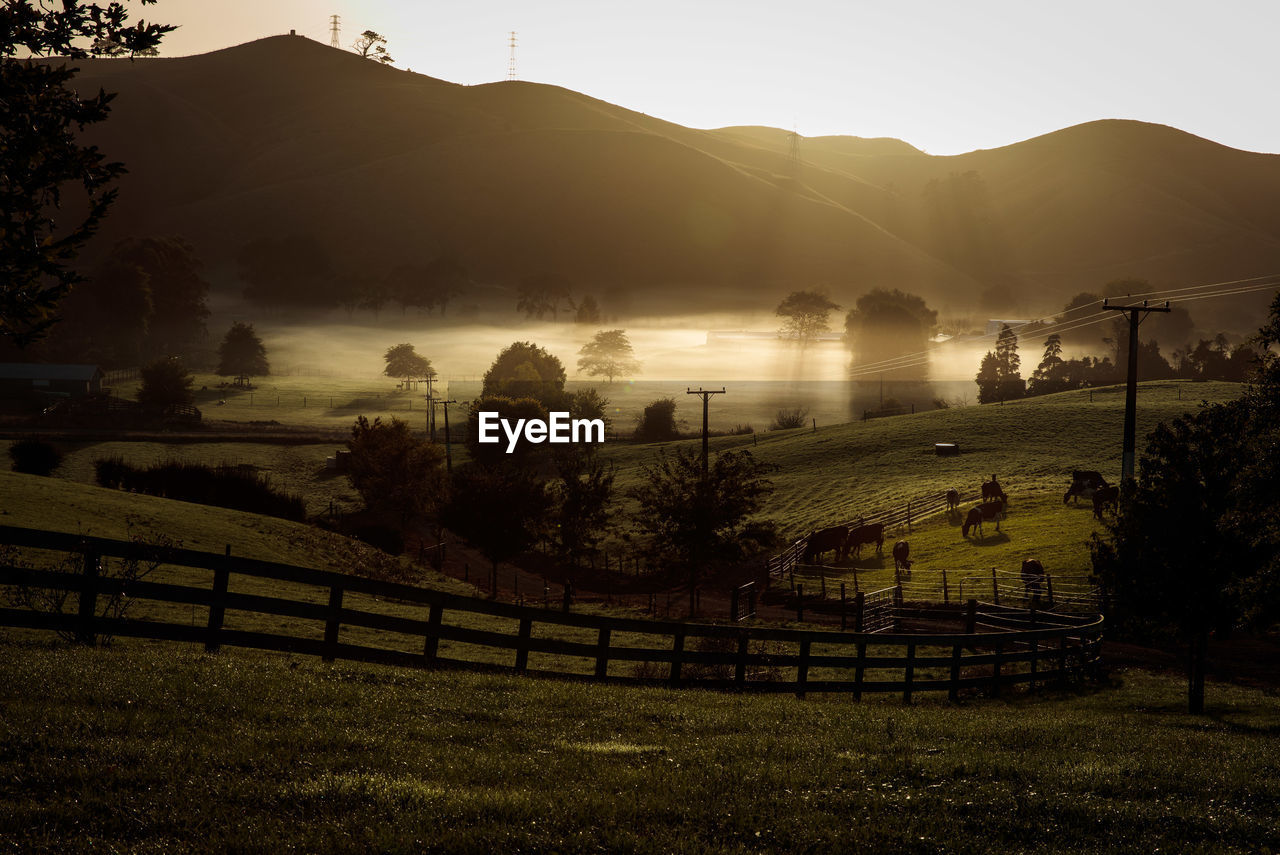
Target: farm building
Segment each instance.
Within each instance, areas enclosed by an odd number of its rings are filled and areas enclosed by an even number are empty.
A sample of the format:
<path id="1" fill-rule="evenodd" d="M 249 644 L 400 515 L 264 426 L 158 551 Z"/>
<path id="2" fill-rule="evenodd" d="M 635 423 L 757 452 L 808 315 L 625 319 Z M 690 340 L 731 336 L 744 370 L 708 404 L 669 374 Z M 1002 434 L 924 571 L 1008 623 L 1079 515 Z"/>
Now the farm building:
<path id="1" fill-rule="evenodd" d="M 0 397 L 7 398 L 21 397 L 33 392 L 69 397 L 78 397 L 101 393 L 104 373 L 97 365 L 42 364 L 28 363 L 0 363 Z"/>

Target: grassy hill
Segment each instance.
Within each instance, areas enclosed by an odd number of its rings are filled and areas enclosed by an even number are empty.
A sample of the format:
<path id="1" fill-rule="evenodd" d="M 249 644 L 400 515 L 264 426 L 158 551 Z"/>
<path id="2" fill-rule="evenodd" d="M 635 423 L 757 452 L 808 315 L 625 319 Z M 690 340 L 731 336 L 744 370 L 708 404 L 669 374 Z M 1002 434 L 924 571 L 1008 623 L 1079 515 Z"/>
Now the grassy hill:
<path id="1" fill-rule="evenodd" d="M 783 288 L 826 282 L 840 302 L 872 283 L 887 283 L 923 294 L 934 305 L 973 310 L 984 287 L 1004 284 L 1024 307 L 1056 311 L 1076 290 L 1133 275 L 1172 285 L 1268 274 L 1280 269 L 1280 157 L 1232 150 L 1167 127 L 1115 120 L 1090 123 L 1001 148 L 951 157 L 929 156 L 900 141 L 829 137 L 801 141 L 799 161 L 792 160 L 790 135 L 772 128 L 685 128 L 557 87 L 519 81 L 468 87 L 385 67 L 298 37 L 274 37 L 212 53 L 178 59 L 84 60 L 81 85 L 118 91 L 111 120 L 93 131 L 95 143 L 130 166 L 117 211 L 106 223 L 100 249 L 122 234 L 177 233 L 193 241 L 224 287 L 239 288 L 230 275 L 235 254 L 249 239 L 265 234 L 312 234 L 336 254 L 340 268 L 366 269 L 361 259 L 380 257 L 387 265 L 453 250 L 481 282 L 505 284 L 539 270 L 558 271 L 613 299 L 606 312 L 661 292 L 683 312 L 772 304 Z"/>

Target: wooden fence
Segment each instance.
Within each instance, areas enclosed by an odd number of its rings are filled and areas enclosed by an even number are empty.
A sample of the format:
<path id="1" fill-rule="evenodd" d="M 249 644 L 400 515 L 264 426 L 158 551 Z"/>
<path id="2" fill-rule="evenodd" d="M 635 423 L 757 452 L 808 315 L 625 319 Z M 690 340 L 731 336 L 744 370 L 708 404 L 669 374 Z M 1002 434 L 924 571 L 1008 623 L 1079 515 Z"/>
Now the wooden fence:
<path id="1" fill-rule="evenodd" d="M 1010 685 L 1061 682 L 1090 670 L 1098 662 L 1103 620 L 1099 615 L 1083 617 L 988 606 L 980 613 L 975 600 L 965 610 L 901 613 L 896 620 L 963 621 L 965 631 L 936 634 L 812 631 L 763 626 L 695 624 L 593 615 L 528 607 L 477 599 L 419 587 L 258 560 L 216 554 L 11 527 L 0 527 L 0 545 L 73 554 L 78 572 L 42 569 L 12 559 L 0 565 L 0 586 L 70 591 L 76 610 L 52 613 L 20 608 L 0 608 L 0 626 L 63 631 L 91 643 L 99 633 L 204 644 L 209 652 L 228 645 L 400 666 L 465 668 L 611 682 L 805 694 L 809 692 L 900 693 L 907 703 L 918 692 L 946 692 L 953 701 L 964 690 L 996 694 Z M 109 557 L 141 560 L 212 572 L 209 587 L 114 578 L 102 573 L 102 560 Z M 103 597 L 207 607 L 207 620 L 200 624 L 101 615 Z M 318 631 L 311 637 L 226 627 L 229 611 L 306 620 Z M 245 580 L 271 580 L 305 586 L 321 598 L 312 602 L 231 590 Z M 399 642 L 403 649 L 344 641 L 343 632 L 358 628 L 375 631 L 378 642 Z M 348 606 L 346 598 L 358 594 L 373 597 L 366 602 L 397 605 L 400 615 Z M 487 651 L 489 660 L 443 655 L 442 642 Z M 530 668 L 530 654 L 549 655 L 550 668 Z M 497 627 L 515 622 L 514 633 Z M 494 650 L 507 662 L 493 662 Z"/>

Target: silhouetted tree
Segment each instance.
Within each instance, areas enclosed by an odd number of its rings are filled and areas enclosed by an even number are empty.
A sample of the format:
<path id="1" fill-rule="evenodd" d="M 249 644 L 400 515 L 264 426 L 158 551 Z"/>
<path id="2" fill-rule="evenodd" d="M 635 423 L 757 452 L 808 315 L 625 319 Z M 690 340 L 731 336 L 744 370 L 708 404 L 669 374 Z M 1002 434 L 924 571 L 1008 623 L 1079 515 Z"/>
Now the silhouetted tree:
<path id="1" fill-rule="evenodd" d="M 1106 320 L 1108 316 L 1102 314 L 1103 295 L 1090 292 L 1080 292 L 1070 299 L 1057 319 L 1063 343 L 1082 345 L 1089 344 L 1095 346 L 1101 342 L 1103 337 L 1101 321 Z"/>
<path id="2" fill-rule="evenodd" d="M 645 407 L 637 420 L 637 425 L 633 437 L 636 441 L 647 442 L 657 442 L 678 439 L 678 427 L 675 413 L 677 405 L 674 398 L 668 397 L 655 400 Z"/>
<path id="3" fill-rule="evenodd" d="M 553 458 L 557 477 L 550 486 L 556 502 L 553 517 L 558 544 L 562 553 L 576 567 L 582 557 L 593 552 L 602 539 L 610 517 L 610 508 L 615 471 L 613 465 L 602 461 L 593 446 L 566 446 L 554 453 Z"/>
<path id="4" fill-rule="evenodd" d="M 137 400 L 145 409 L 158 412 L 168 411 L 178 406 L 191 404 L 193 399 L 191 390 L 193 379 L 182 360 L 172 357 L 158 359 L 140 369 L 141 384 L 137 394 Z"/>
<path id="5" fill-rule="evenodd" d="M 615 376 L 634 373 L 640 369 L 640 363 L 634 356 L 633 349 L 624 329 L 600 330 L 579 351 L 578 369 L 592 376 L 604 376 L 611 384 Z"/>
<path id="6" fill-rule="evenodd" d="M 599 323 L 601 318 L 601 314 L 598 303 L 593 295 L 587 294 L 578 303 L 575 314 L 575 321 L 578 323 L 588 323 L 592 324 Z"/>
<path id="7" fill-rule="evenodd" d="M 498 563 L 515 557 L 535 543 L 543 526 L 550 503 L 546 486 L 526 468 L 498 465 L 488 466 L 473 462 L 456 470 L 452 480 L 450 501 L 444 510 L 444 524 L 491 560 L 491 592 L 496 593 Z"/>
<path id="8" fill-rule="evenodd" d="M 250 377 L 270 374 L 265 347 L 251 324 L 235 322 L 228 331 L 218 349 L 219 360 L 216 373 L 221 376 L 235 376 L 238 383 L 246 383 Z"/>
<path id="9" fill-rule="evenodd" d="M 366 29 L 353 44 L 353 50 L 362 57 L 374 60 L 383 64 L 392 64 L 394 60 L 387 51 L 387 38 L 374 31 Z"/>
<path id="10" fill-rule="evenodd" d="M 543 451 L 547 446 L 531 443 L 520 439 L 512 451 L 508 452 L 509 443 L 507 435 L 501 427 L 490 433 L 498 438 L 497 442 L 481 443 L 479 419 L 482 412 L 493 412 L 510 423 L 513 429 L 518 421 L 534 419 L 544 420 L 548 419 L 548 410 L 536 399 L 527 397 L 514 399 L 506 396 L 483 396 L 472 401 L 468 415 L 466 445 L 470 458 L 485 465 L 500 466 L 521 466 L 531 459 L 544 457 Z"/>
<path id="11" fill-rule="evenodd" d="M 846 343 L 859 363 L 869 363 L 919 355 L 927 349 L 937 321 L 937 312 L 928 308 L 923 298 L 897 290 L 876 289 L 859 297 L 845 319 Z M 891 377 L 924 377 L 926 373 L 925 359 L 904 359 L 900 366 L 887 368 L 884 373 Z"/>
<path id="12" fill-rule="evenodd" d="M 438 376 L 429 359 L 417 353 L 414 346 L 409 343 L 401 343 L 389 348 L 384 355 L 385 362 L 384 375 L 389 377 L 402 378 L 407 389 L 413 380 L 433 379 Z"/>
<path id="13" fill-rule="evenodd" d="M 1061 357 L 1062 348 L 1060 335 L 1055 333 L 1048 336 L 1043 357 L 1041 362 L 1031 376 L 1027 391 L 1028 395 L 1041 395 L 1061 391 L 1066 388 L 1062 369 L 1064 362 Z"/>
<path id="14" fill-rule="evenodd" d="M 758 462 L 749 451 L 718 452 L 710 462 L 707 476 L 703 476 L 700 452 L 681 447 L 670 453 L 663 448 L 652 466 L 644 467 L 642 484 L 628 493 L 640 505 L 634 520 L 639 530 L 650 539 L 654 551 L 678 560 L 687 571 L 691 614 L 695 608 L 696 587 L 712 563 L 737 559 L 774 540 L 776 536 L 772 521 L 750 522 L 772 490 L 772 484 L 765 476 L 772 466 Z"/>
<path id="15" fill-rule="evenodd" d="M 979 387 L 979 403 L 999 402 L 1020 398 L 1025 394 L 1025 382 L 1019 373 L 1020 361 L 1017 350 L 1017 337 L 1007 323 L 1002 325 L 994 352 L 989 352 L 984 356 L 976 380 Z"/>
<path id="16" fill-rule="evenodd" d="M 513 398 L 532 397 L 551 407 L 562 402 L 566 376 L 564 368 L 559 359 L 532 342 L 516 342 L 501 351 L 484 376 L 482 394 L 486 396 L 500 395 Z"/>
<path id="17" fill-rule="evenodd" d="M 402 527 L 430 518 L 437 512 L 444 498 L 445 486 L 443 466 L 444 453 L 440 446 L 413 435 L 409 425 L 395 418 L 386 424 L 376 417 L 371 425 L 365 416 L 356 418 L 347 446 L 351 454 L 348 466 L 348 476 L 352 485 L 361 495 L 368 510 L 394 516 Z"/>
<path id="18" fill-rule="evenodd" d="M 517 309 L 529 317 L 541 319 L 547 314 L 551 314 L 554 320 L 558 320 L 558 311 L 562 303 L 573 309 L 571 285 L 565 277 L 551 273 L 540 273 L 525 278 L 519 285 L 517 299 Z"/>
<path id="19" fill-rule="evenodd" d="M 73 82 L 78 69 L 66 62 L 31 62 L 26 57 L 58 56 L 75 60 L 91 55 L 83 45 L 95 39 L 113 42 L 122 53 L 137 54 L 154 49 L 172 26 L 128 22 L 125 4 L 82 3 L 72 0 L 52 4 L 14 1 L 0 4 L 0 177 L 0 335 L 23 347 L 43 336 L 59 318 L 59 303 L 82 277 L 71 264 L 96 229 L 117 196 L 111 186 L 125 169 L 121 163 L 109 162 L 97 146 L 83 145 L 82 130 L 107 118 L 112 95 L 102 91 L 82 99 Z"/>
<path id="20" fill-rule="evenodd" d="M 821 334 L 829 330 L 829 316 L 831 311 L 841 308 L 826 295 L 820 291 L 802 291 L 794 291 L 781 301 L 776 310 L 775 315 L 786 318 L 781 331 L 782 335 L 794 339 L 803 347 L 808 345 Z"/>

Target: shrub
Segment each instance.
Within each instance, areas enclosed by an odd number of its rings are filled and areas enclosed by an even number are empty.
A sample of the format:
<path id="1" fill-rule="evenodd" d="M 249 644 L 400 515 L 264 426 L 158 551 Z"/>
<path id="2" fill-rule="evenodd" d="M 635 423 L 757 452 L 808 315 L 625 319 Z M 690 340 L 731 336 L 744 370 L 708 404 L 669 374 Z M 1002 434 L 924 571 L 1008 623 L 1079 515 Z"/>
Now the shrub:
<path id="1" fill-rule="evenodd" d="M 94 462 L 96 480 L 100 486 L 133 491 L 167 498 L 273 516 L 300 522 L 306 519 L 305 502 L 300 495 L 275 491 L 269 478 L 247 468 L 224 464 L 216 467 L 176 462 L 158 464 L 143 468 L 136 468 L 116 457 L 99 459 Z"/>
<path id="2" fill-rule="evenodd" d="M 61 455 L 53 446 L 42 440 L 31 438 L 14 442 L 8 451 L 12 461 L 12 470 L 19 473 L 48 476 L 61 464 Z"/>
<path id="3" fill-rule="evenodd" d="M 650 442 L 674 440 L 678 438 L 678 429 L 675 417 L 676 401 L 669 397 L 655 400 L 643 409 L 643 414 L 638 418 L 634 438 L 639 441 Z"/>
<path id="4" fill-rule="evenodd" d="M 796 408 L 792 409 L 778 409 L 773 423 L 769 430 L 784 430 L 804 427 L 807 423 L 809 412 L 808 408 Z"/>

